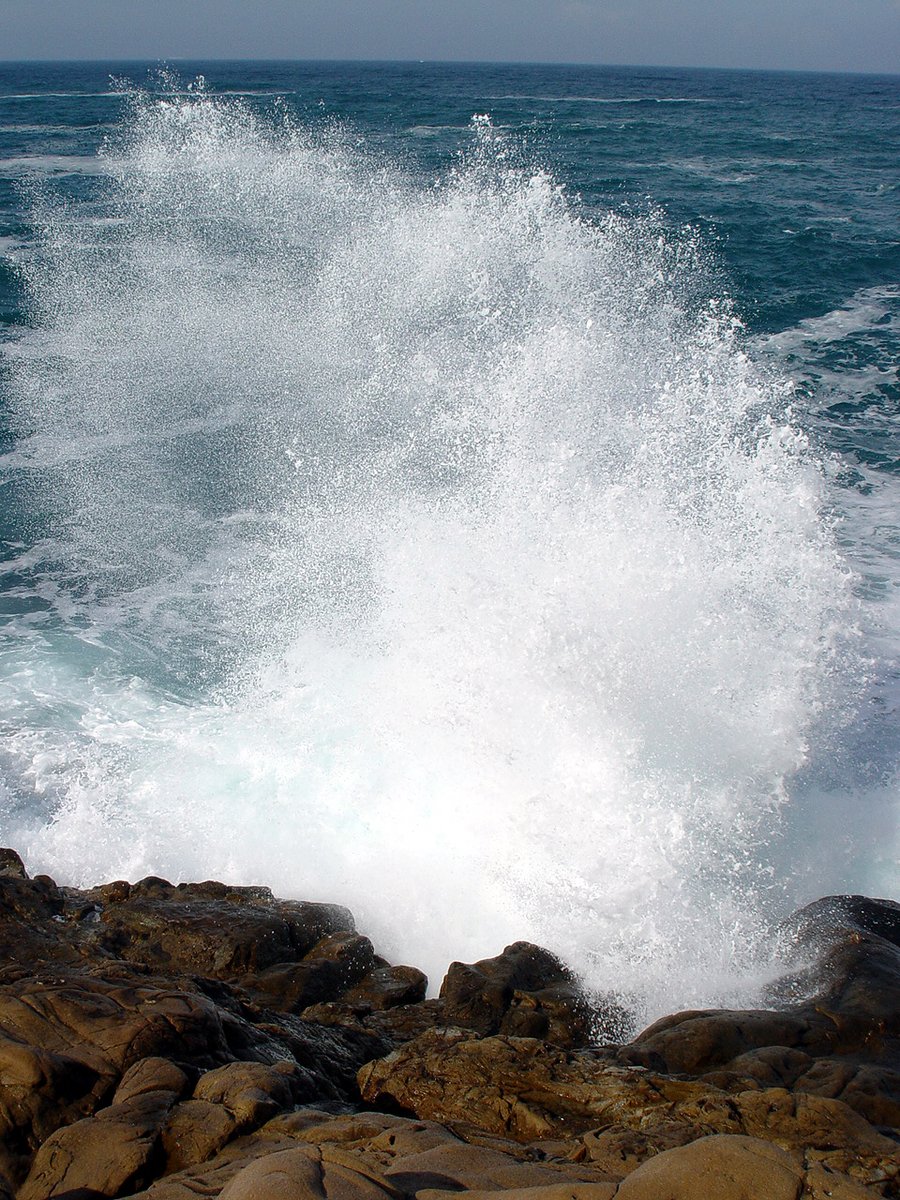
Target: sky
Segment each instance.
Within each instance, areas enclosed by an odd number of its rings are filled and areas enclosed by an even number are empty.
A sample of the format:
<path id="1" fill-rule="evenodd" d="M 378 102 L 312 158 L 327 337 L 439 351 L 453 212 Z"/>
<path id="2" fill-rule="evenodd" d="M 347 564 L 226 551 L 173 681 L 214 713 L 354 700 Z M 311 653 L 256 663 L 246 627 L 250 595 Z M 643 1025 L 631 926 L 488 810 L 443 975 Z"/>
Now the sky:
<path id="1" fill-rule="evenodd" d="M 900 72 L 900 0 L 440 0 L 13 0 L 0 0 L 0 59 L 122 59 L 161 60 L 231 58 L 525 61 L 780 69 Z"/>

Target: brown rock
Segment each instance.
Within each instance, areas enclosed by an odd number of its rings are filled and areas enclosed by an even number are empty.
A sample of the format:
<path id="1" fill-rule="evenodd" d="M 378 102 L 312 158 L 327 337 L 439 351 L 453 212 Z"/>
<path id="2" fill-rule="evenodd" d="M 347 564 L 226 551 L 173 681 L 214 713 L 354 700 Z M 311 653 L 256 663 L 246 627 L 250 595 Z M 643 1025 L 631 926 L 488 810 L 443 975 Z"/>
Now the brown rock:
<path id="1" fill-rule="evenodd" d="M 251 1062 L 234 1062 L 204 1074 L 199 1080 L 194 1091 L 194 1099 L 224 1106 L 242 1129 L 261 1125 L 294 1102 L 294 1082 L 299 1076 L 302 1087 L 305 1082 L 297 1064 L 285 1061 L 273 1065 Z"/>
<path id="2" fill-rule="evenodd" d="M 192 1165 L 205 1162 L 219 1152 L 235 1135 L 238 1125 L 234 1116 L 223 1105 L 204 1100 L 191 1099 L 176 1105 L 171 1113 L 161 1136 L 167 1172 L 173 1172 Z"/>
<path id="3" fill-rule="evenodd" d="M 17 963 L 22 959 L 29 966 L 45 958 L 57 961 L 71 961 L 77 957 L 74 948 L 61 938 L 54 919 L 60 915 L 64 901 L 53 881 L 43 876 L 33 880 L 27 877 L 17 856 L 5 860 L 5 870 L 0 873 L 0 966 Z"/>
<path id="4" fill-rule="evenodd" d="M 26 1173 L 31 1156 L 43 1140 L 60 1125 L 69 1123 L 93 1112 L 108 1087 L 108 1080 L 102 1073 L 70 1056 L 38 1048 L 7 1037 L 0 1037 L 0 1171 L 18 1182 Z"/>
<path id="5" fill-rule="evenodd" d="M 603 1063 L 590 1055 L 568 1054 L 537 1040 L 502 1037 L 478 1038 L 461 1030 L 431 1030 L 383 1059 L 364 1066 L 359 1075 L 360 1095 L 369 1103 L 388 1101 L 420 1117 L 445 1122 L 466 1121 L 486 1131 L 524 1141 L 580 1134 L 603 1124 L 614 1124 L 638 1110 L 669 1109 L 676 1101 L 707 1100 L 712 1090 L 702 1084 L 673 1080 Z M 723 1093 L 713 1093 L 726 1109 L 728 1097 Z"/>
<path id="6" fill-rule="evenodd" d="M 293 1147 L 297 1144 L 288 1136 L 267 1137 L 263 1131 L 230 1142 L 209 1161 L 190 1166 L 157 1180 L 139 1194 L 141 1200 L 197 1200 L 198 1196 L 218 1197 L 225 1186 L 250 1164 L 259 1159 Z M 126 1200 L 138 1200 L 137 1196 L 129 1196 Z"/>
<path id="7" fill-rule="evenodd" d="M 620 1125 L 615 1125 L 585 1134 L 582 1139 L 588 1160 L 613 1178 L 620 1179 L 634 1170 L 647 1159 L 659 1153 L 685 1145 L 703 1136 L 703 1130 L 686 1122 L 661 1118 L 646 1129 L 636 1129 Z"/>
<path id="8" fill-rule="evenodd" d="M 299 1011 L 315 1004 L 339 999 L 348 991 L 359 984 L 377 965 L 370 939 L 351 932 L 339 932 L 322 939 L 298 962 L 281 962 L 243 981 L 245 986 L 264 993 L 268 1005 L 288 1011 Z"/>
<path id="9" fill-rule="evenodd" d="M 0 848 L 0 876 L 4 876 L 23 879 L 29 878 L 21 858 L 17 852 L 10 848 Z"/>
<path id="10" fill-rule="evenodd" d="M 344 994 L 343 999 L 348 1005 L 363 1004 L 369 1009 L 382 1010 L 417 1004 L 425 999 L 428 981 L 425 974 L 413 967 L 403 966 L 385 966 L 376 968 L 363 977 L 359 983 Z"/>
<path id="11" fill-rule="evenodd" d="M 17 854 L 0 852 L 0 1178 L 22 1186 L 23 1199 L 109 1197 L 140 1188 L 143 1200 L 195 1200 L 198 1195 L 306 1196 L 377 1199 L 413 1192 L 502 1191 L 524 1200 L 607 1200 L 614 1180 L 629 1188 L 699 1145 L 692 1162 L 733 1200 L 751 1162 L 784 1165 L 783 1151 L 809 1197 L 857 1196 L 863 1184 L 891 1196 L 897 1185 L 896 1141 L 884 1136 L 900 1115 L 899 906 L 855 897 L 832 898 L 798 915 L 790 932 L 798 948 L 797 967 L 782 982 L 781 1011 L 681 1013 L 657 1023 L 625 1047 L 584 1048 L 590 1036 L 622 1036 L 628 1015 L 611 999 L 598 1020 L 570 972 L 541 948 L 518 942 L 495 958 L 451 967 L 439 1000 L 424 1000 L 425 977 L 413 968 L 387 965 L 337 906 L 279 902 L 267 890 L 212 883 L 176 886 L 156 877 L 81 891 L 28 875 Z M 329 1116 L 322 1107 L 359 1104 L 356 1075 L 366 1102 L 415 1116 L 373 1112 Z"/>
<path id="12" fill-rule="evenodd" d="M 657 1068 L 672 1072 L 699 1075 L 717 1067 L 732 1063 L 751 1050 L 762 1047 L 801 1048 L 814 1038 L 814 1030 L 828 1026 L 827 1019 L 822 1017 L 812 1020 L 805 1014 L 755 1010 L 741 1012 L 719 1011 L 685 1011 L 661 1019 L 642 1032 L 627 1049 L 627 1061 L 659 1064 Z"/>
<path id="13" fill-rule="evenodd" d="M 185 1095 L 189 1087 L 188 1075 L 179 1067 L 168 1059 L 151 1056 L 142 1059 L 132 1065 L 123 1075 L 114 1095 L 112 1103 L 117 1104 L 149 1092 L 171 1092 L 175 1101 Z"/>
<path id="14" fill-rule="evenodd" d="M 300 1135 L 301 1139 L 317 1145 L 336 1144 L 363 1146 L 373 1162 L 385 1168 L 398 1159 L 421 1153 L 443 1144 L 460 1144 L 460 1139 L 445 1127 L 434 1122 L 420 1121 L 394 1115 L 376 1112 L 334 1116 L 319 1124 L 307 1128 Z"/>
<path id="15" fill-rule="evenodd" d="M 751 1136 L 762 1137 L 784 1145 L 829 1150 L 845 1146 L 852 1147 L 859 1156 L 890 1156 L 895 1148 L 895 1142 L 877 1132 L 868 1122 L 840 1101 L 801 1093 L 792 1093 L 783 1088 L 740 1093 L 732 1098 L 744 1132 Z"/>
<path id="16" fill-rule="evenodd" d="M 765 1141 L 743 1136 L 712 1136 L 652 1157 L 625 1179 L 616 1194 L 616 1200 L 762 1200 L 798 1200 L 802 1186 L 802 1170 L 795 1157 Z"/>
<path id="17" fill-rule="evenodd" d="M 415 1004 L 406 1004 L 384 1009 L 374 1009 L 367 1003 L 354 1004 L 341 1002 L 326 1002 L 303 1009 L 300 1015 L 306 1020 L 313 1022 L 368 1034 L 385 1042 L 385 1052 L 411 1040 L 427 1030 L 445 1026 L 447 1022 L 442 1001 L 438 999 L 429 999 Z"/>
<path id="18" fill-rule="evenodd" d="M 873 1125 L 888 1128 L 900 1128 L 900 1073 L 881 1067 L 855 1064 L 841 1059 L 817 1059 L 793 1083 L 792 1089 L 841 1100 Z"/>
<path id="19" fill-rule="evenodd" d="M 573 973 L 548 951 L 527 942 L 517 942 L 507 947 L 499 956 L 470 964 L 452 963 L 439 991 L 447 1023 L 488 1035 L 501 1032 L 522 1036 L 537 1036 L 564 1046 L 584 1045 L 590 1040 L 592 1025 L 591 1008 Z"/>
<path id="20" fill-rule="evenodd" d="M 114 1077 L 142 1058 L 153 1056 L 171 1057 L 211 1066 L 233 1057 L 229 1036 L 243 1032 L 252 1043 L 253 1033 L 202 995 L 141 981 L 125 983 L 79 972 L 55 973 L 45 980 L 39 977 L 21 980 L 0 989 L 0 1030 L 11 1039 L 71 1057 L 101 1074 Z M 261 1050 L 268 1042 L 261 1034 L 255 1038 Z"/>
<path id="21" fill-rule="evenodd" d="M 151 877 L 131 887 L 126 897 L 114 904 L 109 893 L 100 915 L 102 948 L 126 961 L 140 963 L 157 970 L 203 974 L 214 978 L 233 979 L 269 968 L 272 964 L 297 961 L 328 934 L 353 927 L 350 912 L 336 905 L 276 902 L 266 888 L 232 888 L 213 883 L 174 886 Z"/>
<path id="22" fill-rule="evenodd" d="M 429 1032 L 360 1072 L 360 1091 L 367 1102 L 389 1102 L 420 1117 L 446 1122 L 467 1121 L 487 1131 L 525 1141 L 580 1134 L 617 1127 L 648 1135 L 648 1142 L 607 1141 L 594 1160 L 614 1172 L 629 1168 L 628 1156 L 644 1158 L 657 1131 L 669 1146 L 714 1134 L 749 1135 L 810 1155 L 838 1170 L 872 1182 L 897 1176 L 896 1142 L 883 1136 L 841 1101 L 779 1089 L 756 1089 L 732 1095 L 703 1083 L 616 1065 L 587 1053 L 568 1054 L 535 1040 L 497 1037 L 479 1039 L 458 1029 Z"/>
<path id="23" fill-rule="evenodd" d="M 560 1183 L 558 1172 L 536 1163 L 518 1162 L 506 1155 L 493 1150 L 458 1142 L 447 1142 L 415 1154 L 402 1156 L 384 1171 L 385 1178 L 405 1194 L 417 1193 L 424 1189 L 459 1190 L 478 1189 L 499 1190 L 511 1187 L 527 1187 Z"/>
<path id="24" fill-rule="evenodd" d="M 845 1175 L 832 1170 L 820 1163 L 815 1163 L 805 1172 L 803 1200 L 841 1200 L 872 1200 L 876 1193 Z"/>
<path id="25" fill-rule="evenodd" d="M 311 1146 L 299 1146 L 260 1157 L 245 1167 L 221 1191 L 219 1200 L 388 1200 L 398 1200 L 398 1194 L 386 1185 L 344 1166 L 323 1162 L 320 1154 Z"/>
<path id="26" fill-rule="evenodd" d="M 109 1197 L 146 1185 L 154 1177 L 151 1162 L 161 1128 L 171 1102 L 171 1093 L 149 1093 L 105 1110 L 96 1117 L 88 1118 L 58 1130 L 41 1145 L 28 1176 L 18 1194 L 19 1200 L 47 1200 L 51 1197 L 78 1197 L 83 1200 L 93 1197 Z"/>
<path id="27" fill-rule="evenodd" d="M 572 1181 L 532 1187 L 515 1187 L 502 1189 L 503 1200 L 612 1200 L 616 1194 L 617 1184 L 613 1182 L 582 1182 Z M 493 1189 L 484 1189 L 466 1188 L 467 1200 L 498 1200 L 498 1191 Z M 416 1200 L 449 1200 L 456 1192 L 425 1189 L 417 1193 Z"/>
<path id="28" fill-rule="evenodd" d="M 454 1133 L 436 1122 L 410 1120 L 406 1118 L 394 1117 L 390 1125 L 381 1132 L 373 1135 L 368 1139 L 367 1148 L 372 1152 L 384 1154 L 385 1165 L 396 1160 L 419 1155 L 442 1145 L 459 1145 L 462 1141 Z"/>

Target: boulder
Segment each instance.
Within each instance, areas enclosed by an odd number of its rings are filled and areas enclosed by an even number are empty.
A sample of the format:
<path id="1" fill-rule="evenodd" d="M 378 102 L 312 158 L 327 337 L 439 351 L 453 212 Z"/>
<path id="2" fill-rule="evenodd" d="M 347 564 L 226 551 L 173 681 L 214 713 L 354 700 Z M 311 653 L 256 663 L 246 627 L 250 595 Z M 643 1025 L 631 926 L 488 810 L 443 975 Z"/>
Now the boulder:
<path id="1" fill-rule="evenodd" d="M 352 928 L 352 917 L 346 909 L 333 905 L 276 901 L 267 889 L 229 887 L 214 882 L 174 886 L 152 876 L 129 888 L 128 893 L 115 901 L 108 888 L 97 905 L 100 927 L 98 940 L 102 949 L 125 961 L 143 964 L 155 969 L 231 980 L 269 968 L 272 964 L 297 962 L 326 936 Z"/>
<path id="2" fill-rule="evenodd" d="M 384 1177 L 405 1194 L 416 1194 L 425 1188 L 462 1191 L 477 1188 L 495 1190 L 559 1183 L 559 1175 L 547 1167 L 533 1162 L 520 1162 L 498 1151 L 459 1142 L 445 1142 L 411 1155 L 399 1155 L 396 1162 L 384 1170 Z"/>
<path id="3" fill-rule="evenodd" d="M 587 998 L 573 973 L 548 951 L 527 942 L 518 942 L 509 946 L 497 957 L 470 964 L 456 962 L 451 965 L 440 989 L 446 1023 L 487 1035 L 503 1032 L 514 1035 L 538 1037 L 565 1047 L 587 1044 L 591 1038 L 593 1013 Z"/>
<path id="4" fill-rule="evenodd" d="M 189 1099 L 176 1105 L 171 1112 L 165 1126 L 161 1131 L 161 1143 L 167 1172 L 173 1172 L 208 1160 L 213 1157 L 235 1137 L 238 1127 L 237 1119 L 224 1105 L 205 1100 Z"/>
<path id="5" fill-rule="evenodd" d="M 111 1197 L 149 1184 L 156 1173 L 152 1161 L 162 1127 L 172 1102 L 172 1092 L 150 1092 L 106 1109 L 94 1116 L 56 1130 L 39 1148 L 28 1176 L 18 1193 L 18 1200 L 47 1200 L 51 1197 L 78 1197 L 83 1200 L 93 1197 Z"/>
<path id="6" fill-rule="evenodd" d="M 134 1063 L 123 1075 L 113 1097 L 112 1104 L 119 1104 L 138 1096 L 152 1092 L 168 1092 L 172 1094 L 174 1102 L 186 1094 L 190 1086 L 189 1076 L 183 1069 L 167 1059 L 150 1055 Z"/>
<path id="7" fill-rule="evenodd" d="M 364 1173 L 356 1172 L 343 1165 L 326 1162 L 311 1146 L 299 1146 L 260 1157 L 245 1167 L 221 1191 L 219 1200 L 329 1200 L 400 1200 L 400 1193 Z"/>
<path id="8" fill-rule="evenodd" d="M 659 1154 L 645 1161 L 619 1187 L 615 1200 L 762 1200 L 798 1200 L 803 1184 L 802 1168 L 796 1157 L 767 1142 L 745 1136 L 711 1136 Z"/>
<path id="9" fill-rule="evenodd" d="M 319 940 L 299 962 L 280 962 L 243 981 L 246 988 L 264 993 L 268 1004 L 280 1010 L 299 1011 L 317 1003 L 337 1000 L 361 982 L 377 966 L 374 951 L 369 939 L 351 932 L 338 932 Z"/>
<path id="10" fill-rule="evenodd" d="M 425 1000 L 428 982 L 426 974 L 413 967 L 384 965 L 374 968 L 343 996 L 344 1003 L 354 1006 L 361 1006 L 367 1011 L 379 1011 L 406 1006 L 416 1005 Z"/>

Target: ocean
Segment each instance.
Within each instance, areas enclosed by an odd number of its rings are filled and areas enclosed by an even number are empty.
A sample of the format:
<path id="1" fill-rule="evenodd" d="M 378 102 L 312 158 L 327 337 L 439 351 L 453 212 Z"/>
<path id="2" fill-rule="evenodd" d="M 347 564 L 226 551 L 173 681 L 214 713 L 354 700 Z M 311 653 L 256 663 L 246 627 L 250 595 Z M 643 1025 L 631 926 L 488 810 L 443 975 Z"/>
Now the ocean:
<path id="1" fill-rule="evenodd" d="M 796 906 L 833 891 L 896 896 L 900 671 L 900 77 L 527 65 L 207 62 L 0 64 L 0 843 L 16 846 L 32 870 L 78 886 L 145 875 L 269 884 L 277 894 L 347 903 L 383 953 L 440 977 L 451 959 L 473 960 L 524 937 L 554 949 L 597 991 L 617 991 L 645 1018 L 682 1006 L 753 1003 L 777 968 L 777 923 Z"/>

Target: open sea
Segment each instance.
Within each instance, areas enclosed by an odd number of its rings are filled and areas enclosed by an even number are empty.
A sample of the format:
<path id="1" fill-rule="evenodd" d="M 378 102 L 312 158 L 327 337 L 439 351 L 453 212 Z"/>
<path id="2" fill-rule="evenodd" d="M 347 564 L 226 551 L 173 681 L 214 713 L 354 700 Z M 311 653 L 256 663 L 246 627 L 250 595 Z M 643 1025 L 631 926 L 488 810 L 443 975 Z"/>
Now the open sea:
<path id="1" fill-rule="evenodd" d="M 618 991 L 646 1018 L 677 1007 L 752 1002 L 776 968 L 773 929 L 793 907 L 835 890 L 896 897 L 900 744 L 900 77 L 519 65 L 210 62 L 177 64 L 0 64 L 0 842 L 20 849 L 30 870 L 78 885 L 146 875 L 268 884 L 279 894 L 347 903 L 383 953 L 440 976 L 451 959 L 473 960 L 524 937 L 559 952 L 593 988 Z"/>

